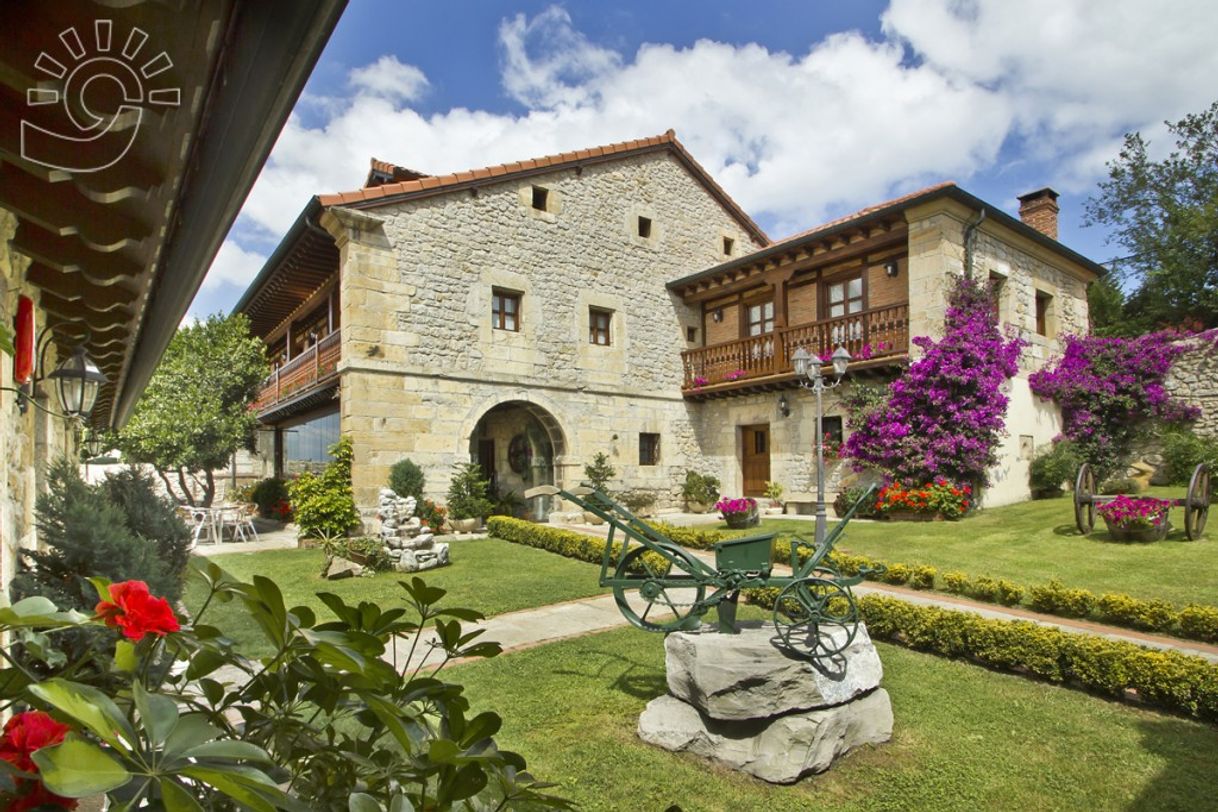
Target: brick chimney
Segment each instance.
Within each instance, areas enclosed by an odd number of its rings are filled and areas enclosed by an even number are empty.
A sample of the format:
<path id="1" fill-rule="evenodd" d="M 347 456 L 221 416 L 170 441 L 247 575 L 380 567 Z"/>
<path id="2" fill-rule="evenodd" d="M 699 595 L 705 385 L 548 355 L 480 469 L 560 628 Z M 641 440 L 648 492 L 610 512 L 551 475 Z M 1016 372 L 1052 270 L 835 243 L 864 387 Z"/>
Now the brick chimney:
<path id="1" fill-rule="evenodd" d="M 1047 187 L 1018 197 L 1020 204 L 1019 214 L 1022 222 L 1055 240 L 1058 238 L 1058 219 L 1059 207 L 1056 201 L 1059 196 L 1053 189 Z"/>

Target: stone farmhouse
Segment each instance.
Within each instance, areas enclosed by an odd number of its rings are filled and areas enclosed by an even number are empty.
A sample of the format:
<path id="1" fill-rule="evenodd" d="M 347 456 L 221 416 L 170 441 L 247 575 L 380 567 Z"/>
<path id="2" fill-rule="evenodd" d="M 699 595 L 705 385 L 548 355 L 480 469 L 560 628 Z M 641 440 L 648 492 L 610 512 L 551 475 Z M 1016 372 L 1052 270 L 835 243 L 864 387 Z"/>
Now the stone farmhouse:
<path id="1" fill-rule="evenodd" d="M 855 356 L 846 386 L 886 382 L 910 359 L 910 337 L 941 331 L 946 281 L 967 269 L 1000 280 L 1000 317 L 1031 342 L 1022 373 L 1012 384 L 1009 435 L 986 502 L 996 505 L 1026 497 L 1027 460 L 1060 430 L 1054 407 L 1033 401 L 1025 377 L 1057 349 L 1056 335 L 1087 330 L 1086 287 L 1103 269 L 1056 241 L 1057 196 L 1048 188 L 1024 197 L 1018 220 L 948 182 L 869 208 L 778 242 L 771 241 L 669 132 L 660 136 L 437 177 L 374 159 L 363 189 L 313 197 L 237 306 L 264 340 L 276 367 L 256 403 L 268 455 L 280 476 L 326 461 L 326 448 L 344 433 L 354 442 L 356 503 L 370 508 L 393 463 L 408 456 L 426 470 L 428 494 L 442 501 L 454 462 L 477 460 L 504 492 L 544 483 L 576 484 L 594 453 L 607 452 L 623 487 L 655 490 L 661 507 L 677 505 L 685 469 L 716 474 L 726 494 L 760 495 L 769 479 L 801 492 L 813 481 L 814 401 L 795 381 L 790 357 L 801 346 L 825 356 L 841 343 Z M 834 397 L 827 401 L 826 433 L 842 436 L 841 407 Z M 529 504 L 529 515 L 541 519 L 553 505 Z"/>

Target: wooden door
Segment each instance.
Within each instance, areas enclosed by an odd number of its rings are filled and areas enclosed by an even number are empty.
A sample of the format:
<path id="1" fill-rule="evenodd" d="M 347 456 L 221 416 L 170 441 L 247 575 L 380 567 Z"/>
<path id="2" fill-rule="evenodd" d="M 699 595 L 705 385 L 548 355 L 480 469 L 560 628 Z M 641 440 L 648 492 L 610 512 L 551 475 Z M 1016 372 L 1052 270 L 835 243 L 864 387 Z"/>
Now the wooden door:
<path id="1" fill-rule="evenodd" d="M 769 424 L 742 427 L 742 452 L 743 496 L 764 496 L 766 483 L 770 478 Z"/>
<path id="2" fill-rule="evenodd" d="M 480 439 L 478 445 L 478 463 L 481 468 L 483 477 L 492 483 L 496 483 L 496 466 L 495 443 L 493 439 Z"/>

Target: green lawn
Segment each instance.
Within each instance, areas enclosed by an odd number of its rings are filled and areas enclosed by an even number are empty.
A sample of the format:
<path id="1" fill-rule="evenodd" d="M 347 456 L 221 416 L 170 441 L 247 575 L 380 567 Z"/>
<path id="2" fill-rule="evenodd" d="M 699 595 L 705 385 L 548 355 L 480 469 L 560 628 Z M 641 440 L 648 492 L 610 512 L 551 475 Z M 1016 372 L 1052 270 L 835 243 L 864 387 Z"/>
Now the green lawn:
<path id="1" fill-rule="evenodd" d="M 428 584 L 449 590 L 443 602 L 446 606 L 475 608 L 488 616 L 585 597 L 608 591 L 598 587 L 598 569 L 588 564 L 497 539 L 452 541 L 450 566 L 420 573 Z M 329 609 L 315 596 L 317 592 L 333 592 L 349 602 L 372 601 L 384 608 L 401 604 L 399 581 L 412 575 L 392 572 L 328 582 L 319 576 L 324 556 L 319 548 L 223 554 L 211 559 L 234 576 L 246 581 L 258 574 L 273 578 L 283 592 L 287 606 L 308 605 L 322 617 L 331 617 Z M 227 634 L 245 645 L 250 654 L 265 654 L 269 650 L 257 629 L 234 603 L 209 607 L 205 620 L 225 630 Z M 201 584 L 190 578 L 184 601 L 192 611 L 200 605 L 205 594 Z"/>
<path id="2" fill-rule="evenodd" d="M 879 646 L 896 720 L 892 743 L 852 754 L 827 773 L 788 787 L 771 786 L 689 756 L 676 755 L 644 745 L 635 736 L 636 719 L 648 700 L 664 692 L 663 638 L 629 628 L 552 644 L 452 669 L 448 677 L 464 684 L 475 708 L 497 710 L 506 719 L 498 743 L 523 754 L 537 777 L 562 784 L 559 791 L 588 810 L 660 810 L 677 803 L 686 812 L 705 810 L 992 810 L 1055 809 L 1193 810 L 1214 808 L 1218 785 L 1218 729 L 1111 702 L 1081 693 L 883 644 Z"/>
<path id="3" fill-rule="evenodd" d="M 1057 576 L 1070 586 L 1086 588 L 1098 593 L 1116 591 L 1144 598 L 1160 597 L 1180 604 L 1195 602 L 1218 605 L 1218 540 L 1213 524 L 1200 542 L 1188 542 L 1184 536 L 1181 508 L 1172 508 L 1171 518 L 1175 528 L 1165 541 L 1144 544 L 1111 542 L 1099 517 L 1095 532 L 1089 537 L 1080 536 L 1074 526 L 1072 502 L 1068 498 L 1034 501 L 986 510 L 957 522 L 914 523 L 852 522 L 837 546 L 842 550 L 900 563 L 933 565 L 942 571 L 959 569 L 971 574 L 1004 577 L 1026 585 L 1037 585 Z M 812 538 L 812 522 L 775 518 L 763 521 L 762 528 Z M 1159 496 L 1181 496 L 1184 489 L 1154 488 L 1151 494 Z"/>

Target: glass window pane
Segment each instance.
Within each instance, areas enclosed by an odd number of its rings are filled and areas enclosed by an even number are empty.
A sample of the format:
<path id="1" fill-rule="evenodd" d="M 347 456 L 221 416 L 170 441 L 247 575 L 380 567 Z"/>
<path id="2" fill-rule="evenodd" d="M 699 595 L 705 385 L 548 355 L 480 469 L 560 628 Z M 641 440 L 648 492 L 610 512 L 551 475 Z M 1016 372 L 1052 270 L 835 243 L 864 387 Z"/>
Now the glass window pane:
<path id="1" fill-rule="evenodd" d="M 509 314 L 515 314 L 517 307 L 517 301 L 515 297 L 506 296 L 504 299 L 504 311 Z"/>
<path id="2" fill-rule="evenodd" d="M 831 318 L 845 315 L 844 304 L 832 304 L 829 308 L 829 314 Z"/>
<path id="3" fill-rule="evenodd" d="M 848 284 L 848 294 L 850 298 L 862 297 L 862 278 L 855 278 L 857 279 L 850 280 Z"/>
<path id="4" fill-rule="evenodd" d="M 829 302 L 841 302 L 844 298 L 844 284 L 839 283 L 829 286 Z"/>
<path id="5" fill-rule="evenodd" d="M 769 320 L 772 320 L 774 315 L 774 306 L 773 302 L 767 302 L 763 307 L 764 317 Z"/>
<path id="6" fill-rule="evenodd" d="M 860 299 L 852 299 L 849 303 L 849 313 L 855 313 L 863 311 L 863 301 Z"/>

